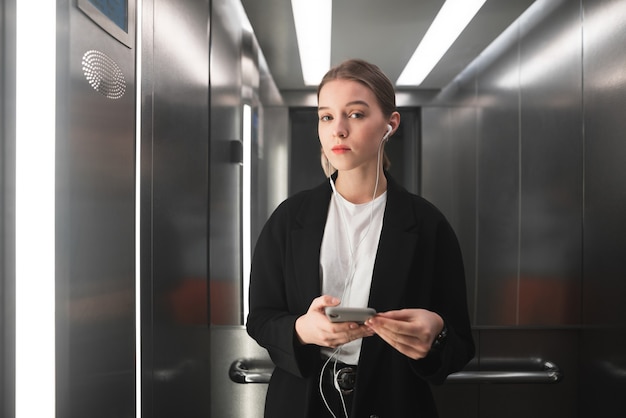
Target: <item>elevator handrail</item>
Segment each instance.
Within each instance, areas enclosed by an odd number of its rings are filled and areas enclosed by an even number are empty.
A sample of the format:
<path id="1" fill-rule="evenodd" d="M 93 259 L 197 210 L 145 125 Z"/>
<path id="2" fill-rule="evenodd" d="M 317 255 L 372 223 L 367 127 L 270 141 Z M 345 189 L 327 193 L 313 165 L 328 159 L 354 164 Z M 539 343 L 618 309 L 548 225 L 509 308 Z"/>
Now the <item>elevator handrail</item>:
<path id="1" fill-rule="evenodd" d="M 505 359 L 486 359 L 479 362 L 473 362 L 468 365 L 467 370 L 460 371 L 449 375 L 446 382 L 451 383 L 477 384 L 481 383 L 521 384 L 519 383 L 552 384 L 560 382 L 564 376 L 561 370 L 553 361 L 545 361 L 539 358 Z M 229 377 L 233 382 L 242 384 L 255 383 L 269 383 L 274 367 L 269 360 L 246 359 L 242 358 L 234 361 L 229 368 Z M 474 370 L 478 365 L 481 370 Z"/>
<path id="2" fill-rule="evenodd" d="M 527 359 L 502 359 L 484 360 L 480 362 L 480 370 L 473 370 L 474 364 L 470 364 L 467 369 L 449 375 L 446 382 L 453 383 L 495 383 L 518 384 L 523 383 L 552 384 L 557 383 L 562 380 L 563 374 L 560 368 L 553 361 L 546 361 L 536 358 L 529 358 Z"/>
<path id="3" fill-rule="evenodd" d="M 273 372 L 274 366 L 270 361 L 266 361 L 251 359 L 242 359 L 234 360 L 229 369 L 229 377 L 233 382 L 245 384 L 250 383 L 269 383 L 271 376 Z"/>

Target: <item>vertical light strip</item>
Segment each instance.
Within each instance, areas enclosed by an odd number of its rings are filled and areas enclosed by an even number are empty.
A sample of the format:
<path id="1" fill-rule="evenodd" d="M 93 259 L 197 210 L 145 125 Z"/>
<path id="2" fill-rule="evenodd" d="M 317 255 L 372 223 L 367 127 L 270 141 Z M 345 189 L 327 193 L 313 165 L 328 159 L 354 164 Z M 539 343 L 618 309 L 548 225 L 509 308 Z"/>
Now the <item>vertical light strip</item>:
<path id="1" fill-rule="evenodd" d="M 486 0 L 447 0 L 443 5 L 398 79 L 396 85 L 420 85 L 484 4 Z"/>
<path id="2" fill-rule="evenodd" d="M 136 68 L 135 75 L 136 97 L 135 95 L 136 107 L 136 112 L 135 121 L 136 125 L 135 142 L 135 348 L 136 367 L 135 376 L 136 418 L 142 418 L 142 390 L 141 369 L 142 365 L 141 324 L 141 164 L 142 100 L 142 0 L 136 0 L 135 16 L 136 16 L 135 62 Z"/>
<path id="3" fill-rule="evenodd" d="M 243 264 L 242 271 L 243 276 L 242 281 L 243 305 L 243 319 L 245 323 L 248 312 L 249 297 L 248 293 L 250 276 L 251 252 L 251 169 L 252 156 L 251 154 L 252 128 L 252 123 L 251 106 L 245 104 L 243 107 L 243 174 L 242 207 L 242 260 Z"/>
<path id="4" fill-rule="evenodd" d="M 332 0 L 291 0 L 293 14 L 304 82 L 307 85 L 318 85 L 324 75 L 330 67 L 331 57 Z"/>
<path id="5" fill-rule="evenodd" d="M 30 2 L 16 1 L 16 222 L 16 290 L 15 405 L 17 418 L 42 418 L 55 417 L 56 400 L 55 375 L 55 145 L 56 41 L 56 1 L 41 1 L 34 5 Z"/>

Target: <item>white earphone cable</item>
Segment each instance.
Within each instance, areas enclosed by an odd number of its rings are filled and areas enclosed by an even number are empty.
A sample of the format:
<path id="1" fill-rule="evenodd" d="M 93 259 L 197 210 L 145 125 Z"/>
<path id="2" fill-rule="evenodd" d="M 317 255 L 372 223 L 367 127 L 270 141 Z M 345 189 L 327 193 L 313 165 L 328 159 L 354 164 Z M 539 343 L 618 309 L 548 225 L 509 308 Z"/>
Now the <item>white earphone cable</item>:
<path id="1" fill-rule="evenodd" d="M 370 216 L 368 226 L 366 230 L 355 247 L 353 249 L 348 227 L 348 223 L 342 206 L 338 202 L 339 211 L 341 215 L 343 223 L 346 228 L 346 233 L 349 246 L 350 256 L 350 264 L 348 274 L 344 281 L 344 288 L 342 293 L 341 302 L 345 300 L 346 294 L 349 294 L 353 278 L 356 271 L 356 259 L 355 255 L 359 247 L 369 233 L 372 224 L 374 203 L 379 183 L 381 167 L 381 152 L 385 137 L 379 145 L 377 156 L 377 169 L 375 186 L 372 198 L 370 202 Z M 324 377 L 324 373 L 329 363 L 334 359 L 333 368 L 333 379 L 335 378 L 337 370 L 336 369 L 338 359 L 337 355 L 341 352 L 342 346 L 339 346 L 325 362 L 320 373 L 319 382 L 319 391 L 323 401 L 327 409 L 334 418 L 337 418 L 325 397 L 322 382 Z M 334 182 L 330 173 L 330 163 L 327 157 L 329 178 L 332 190 L 336 197 L 339 194 L 336 189 Z M 340 397 L 345 417 L 348 418 L 348 414 L 345 401 L 343 394 L 339 388 L 336 388 Z"/>

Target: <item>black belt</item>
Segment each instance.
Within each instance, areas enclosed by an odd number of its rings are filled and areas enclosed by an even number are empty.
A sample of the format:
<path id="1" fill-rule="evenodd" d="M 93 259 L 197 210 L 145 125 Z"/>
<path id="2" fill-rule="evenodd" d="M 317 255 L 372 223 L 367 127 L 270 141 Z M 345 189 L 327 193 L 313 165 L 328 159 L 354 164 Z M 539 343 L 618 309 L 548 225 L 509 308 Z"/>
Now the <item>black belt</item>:
<path id="1" fill-rule="evenodd" d="M 324 374 L 326 379 L 338 390 L 340 390 L 343 395 L 348 395 L 352 393 L 356 384 L 357 366 L 355 365 L 349 365 L 344 363 L 331 360 L 326 366 L 326 369 Z"/>

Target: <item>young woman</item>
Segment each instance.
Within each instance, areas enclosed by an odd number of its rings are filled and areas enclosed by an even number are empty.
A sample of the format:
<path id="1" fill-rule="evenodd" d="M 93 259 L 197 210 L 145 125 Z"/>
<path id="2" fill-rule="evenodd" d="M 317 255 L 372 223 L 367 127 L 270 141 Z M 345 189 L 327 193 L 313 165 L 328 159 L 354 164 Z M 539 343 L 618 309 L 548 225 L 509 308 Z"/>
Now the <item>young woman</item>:
<path id="1" fill-rule="evenodd" d="M 249 334 L 268 351 L 276 367 L 268 388 L 264 415 L 269 418 L 368 417 L 394 418 L 436 417 L 437 413 L 429 385 L 442 383 L 450 373 L 460 370 L 475 355 L 467 309 L 463 262 L 455 234 L 443 215 L 427 201 L 406 191 L 391 178 L 386 170 L 384 144 L 400 125 L 400 114 L 396 111 L 394 86 L 378 67 L 361 60 L 349 60 L 330 70 L 323 79 L 318 89 L 318 129 L 325 172 L 333 172 L 328 181 L 313 189 L 296 194 L 281 204 L 267 222 L 258 240 L 251 267 L 250 306 L 247 327 Z M 326 307 L 372 307 L 378 313 L 363 322 L 332 322 L 326 312 Z"/>

